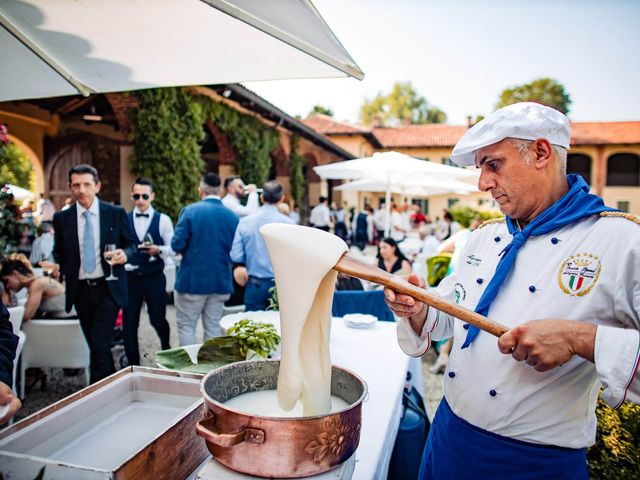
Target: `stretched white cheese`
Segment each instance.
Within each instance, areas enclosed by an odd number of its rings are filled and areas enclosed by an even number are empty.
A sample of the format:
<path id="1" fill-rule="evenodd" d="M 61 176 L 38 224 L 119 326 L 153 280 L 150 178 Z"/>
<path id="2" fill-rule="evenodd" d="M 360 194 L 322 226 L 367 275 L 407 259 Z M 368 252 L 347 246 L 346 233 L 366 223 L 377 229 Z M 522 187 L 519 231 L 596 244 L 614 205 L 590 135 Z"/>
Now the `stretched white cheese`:
<path id="1" fill-rule="evenodd" d="M 260 230 L 270 255 L 275 277 L 280 311 L 281 335 L 281 359 L 277 389 L 279 406 L 286 411 L 292 410 L 299 399 L 302 403 L 304 416 L 327 414 L 331 409 L 331 366 L 329 346 L 332 301 L 337 273 L 332 269 L 348 248 L 345 242 L 336 236 L 318 229 L 293 225 L 276 223 L 264 225 Z"/>

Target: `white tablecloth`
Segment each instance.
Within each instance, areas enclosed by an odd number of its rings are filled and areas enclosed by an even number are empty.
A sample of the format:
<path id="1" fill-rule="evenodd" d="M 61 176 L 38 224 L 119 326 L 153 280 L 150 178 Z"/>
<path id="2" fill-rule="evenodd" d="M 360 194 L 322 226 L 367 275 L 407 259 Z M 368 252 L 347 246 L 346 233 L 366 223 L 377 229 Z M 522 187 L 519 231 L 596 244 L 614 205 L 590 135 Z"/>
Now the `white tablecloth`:
<path id="1" fill-rule="evenodd" d="M 330 346 L 332 364 L 346 368 L 359 375 L 367 383 L 369 394 L 363 405 L 362 414 L 362 426 L 359 447 L 356 452 L 356 464 L 352 479 L 362 480 L 386 479 L 392 451 L 402 414 L 402 394 L 406 378 L 406 372 L 410 371 L 414 377 L 412 383 L 421 393 L 422 385 L 420 360 L 406 356 L 398 345 L 395 332 L 396 324 L 392 322 L 377 321 L 372 328 L 361 329 L 346 327 L 342 318 L 334 318 L 331 325 Z M 221 321 L 222 328 L 229 328 L 234 322 L 244 318 L 273 323 L 279 328 L 279 312 L 243 312 L 225 316 Z"/>
<path id="2" fill-rule="evenodd" d="M 372 329 L 357 329 L 345 327 L 341 318 L 333 318 L 330 345 L 332 363 L 349 369 L 364 379 L 368 387 L 370 397 L 363 403 L 362 416 L 362 427 L 359 447 L 356 453 L 356 465 L 353 478 L 359 480 L 386 479 L 391 455 L 402 413 L 402 404 L 401 399 L 407 371 L 410 367 L 410 359 L 401 351 L 396 340 L 395 323 L 378 321 Z"/>

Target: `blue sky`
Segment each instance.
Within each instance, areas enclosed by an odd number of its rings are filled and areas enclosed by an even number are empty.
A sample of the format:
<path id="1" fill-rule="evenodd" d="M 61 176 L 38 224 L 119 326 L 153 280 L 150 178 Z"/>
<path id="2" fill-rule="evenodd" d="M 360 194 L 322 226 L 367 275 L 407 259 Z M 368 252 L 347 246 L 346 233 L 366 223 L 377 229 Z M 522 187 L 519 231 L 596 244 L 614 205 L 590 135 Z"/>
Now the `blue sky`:
<path id="1" fill-rule="evenodd" d="M 366 75 L 363 81 L 352 79 L 296 80 L 244 83 L 251 89 L 290 114 L 305 116 L 315 103 L 332 108 L 338 120 L 358 121 L 359 108 L 364 99 L 389 90 L 395 81 L 411 81 L 416 89 L 433 105 L 445 110 L 450 124 L 464 124 L 467 115 L 487 114 L 492 111 L 500 92 L 505 88 L 545 76 L 553 78 L 564 84 L 573 101 L 569 115 L 573 121 L 593 121 L 640 120 L 640 0 L 511 0 L 425 0 L 421 1 L 335 0 L 313 0 L 316 7 Z"/>

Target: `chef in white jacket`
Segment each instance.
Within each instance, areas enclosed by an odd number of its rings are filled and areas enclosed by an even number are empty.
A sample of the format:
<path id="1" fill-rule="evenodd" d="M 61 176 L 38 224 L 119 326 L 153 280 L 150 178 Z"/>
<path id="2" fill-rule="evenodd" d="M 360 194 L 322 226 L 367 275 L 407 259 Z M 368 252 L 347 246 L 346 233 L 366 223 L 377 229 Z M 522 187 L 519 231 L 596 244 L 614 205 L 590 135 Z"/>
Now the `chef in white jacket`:
<path id="1" fill-rule="evenodd" d="M 578 176 L 566 174 L 566 158 L 570 135 L 568 118 L 554 109 L 533 103 L 518 103 L 494 112 L 465 133 L 454 149 L 451 159 L 459 165 L 476 165 L 480 170 L 479 188 L 492 194 L 506 219 L 489 221 L 470 235 L 456 273 L 442 281 L 432 292 L 511 328 L 499 339 L 407 296 L 385 289 L 386 301 L 399 317 L 398 340 L 405 353 L 420 357 L 429 347 L 431 341 L 454 336 L 455 341 L 444 377 L 444 397 L 434 419 L 422 461 L 420 479 L 526 479 L 588 479 L 585 448 L 595 443 L 596 426 L 595 405 L 602 386 L 602 398 L 614 409 L 626 401 L 640 402 L 640 377 L 637 373 L 640 354 L 640 219 L 605 207 L 600 197 L 588 193 L 588 185 Z M 423 285 L 414 275 L 409 281 Z"/>

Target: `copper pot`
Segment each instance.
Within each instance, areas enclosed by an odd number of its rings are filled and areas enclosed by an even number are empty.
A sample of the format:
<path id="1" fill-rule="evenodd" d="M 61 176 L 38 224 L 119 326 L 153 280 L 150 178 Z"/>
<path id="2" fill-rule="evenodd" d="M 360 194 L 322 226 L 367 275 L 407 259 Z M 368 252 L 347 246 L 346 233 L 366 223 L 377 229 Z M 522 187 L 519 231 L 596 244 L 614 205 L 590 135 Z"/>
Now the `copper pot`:
<path id="1" fill-rule="evenodd" d="M 331 393 L 347 402 L 349 407 L 341 411 L 321 416 L 294 418 L 264 417 L 227 408 L 223 403 L 238 395 L 259 390 L 276 390 L 280 361 L 248 361 L 232 364 L 212 371 L 201 381 L 201 391 L 205 400 L 205 418 L 196 425 L 196 433 L 205 439 L 207 447 L 213 457 L 226 466 L 236 471 L 256 476 L 283 478 L 301 477 L 325 472 L 347 460 L 357 449 L 360 436 L 362 403 L 367 391 L 366 383 L 354 373 L 337 366 L 332 366 Z"/>

